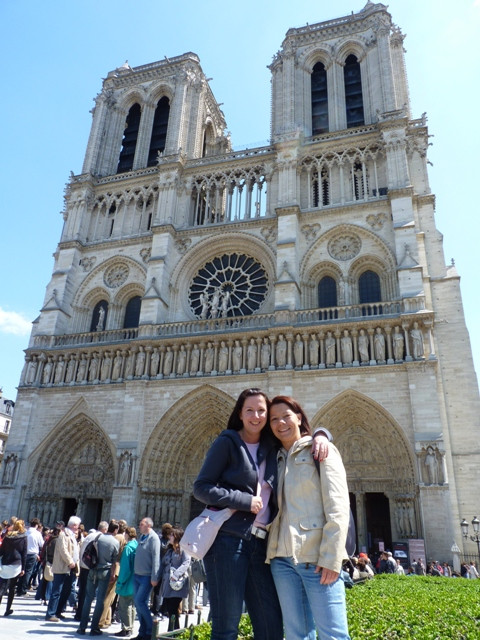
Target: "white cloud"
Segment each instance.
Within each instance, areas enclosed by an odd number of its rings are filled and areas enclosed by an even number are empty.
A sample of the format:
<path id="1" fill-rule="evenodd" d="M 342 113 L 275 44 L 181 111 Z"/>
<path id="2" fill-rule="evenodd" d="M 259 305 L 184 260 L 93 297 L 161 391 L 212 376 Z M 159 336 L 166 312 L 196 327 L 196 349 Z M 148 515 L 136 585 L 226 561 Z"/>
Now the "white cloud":
<path id="1" fill-rule="evenodd" d="M 0 307 L 0 333 L 11 334 L 21 336 L 26 336 L 30 334 L 31 330 L 31 322 L 15 311 L 6 311 Z"/>

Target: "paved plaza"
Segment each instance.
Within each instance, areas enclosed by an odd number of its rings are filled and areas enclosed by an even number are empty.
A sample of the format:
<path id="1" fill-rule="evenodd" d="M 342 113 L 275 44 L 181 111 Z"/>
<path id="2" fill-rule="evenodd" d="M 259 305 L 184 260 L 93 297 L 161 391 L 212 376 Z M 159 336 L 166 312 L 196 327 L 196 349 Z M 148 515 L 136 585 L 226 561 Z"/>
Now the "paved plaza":
<path id="1" fill-rule="evenodd" d="M 4 609 L 4 601 L 0 609 L 0 637 L 5 640 L 24 640 L 37 638 L 54 639 L 90 637 L 88 628 L 86 637 L 75 634 L 79 623 L 73 619 L 73 613 L 69 606 L 66 615 L 67 619 L 58 623 L 46 622 L 45 617 L 46 607 L 39 600 L 35 600 L 33 595 L 13 599 L 13 609 L 14 613 L 7 617 L 3 617 Z M 121 624 L 115 623 L 103 631 L 103 638 L 113 638 L 115 633 L 121 630 Z M 191 624 L 197 624 L 198 616 L 198 611 L 188 617 L 187 627 Z M 160 622 L 160 633 L 167 632 L 168 624 L 166 619 Z M 208 608 L 204 607 L 201 612 L 201 621 L 207 620 L 208 615 Z M 132 637 L 133 639 L 138 633 L 139 624 L 136 620 Z M 181 627 L 185 626 L 186 615 L 182 615 L 180 621 Z"/>

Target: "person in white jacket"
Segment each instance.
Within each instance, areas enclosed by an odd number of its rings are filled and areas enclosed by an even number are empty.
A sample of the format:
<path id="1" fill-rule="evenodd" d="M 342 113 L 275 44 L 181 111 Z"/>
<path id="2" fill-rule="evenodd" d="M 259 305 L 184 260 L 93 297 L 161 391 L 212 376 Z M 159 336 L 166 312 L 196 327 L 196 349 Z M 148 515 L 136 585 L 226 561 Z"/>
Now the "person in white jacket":
<path id="1" fill-rule="evenodd" d="M 294 399 L 286 396 L 277 396 L 272 401 L 268 415 L 274 436 L 280 440 L 282 447 L 278 454 L 278 513 L 269 527 L 267 554 L 282 610 L 286 640 L 315 640 L 317 631 L 319 640 L 349 640 L 344 584 L 341 578 L 342 562 L 346 556 L 345 547 L 348 529 L 350 508 L 346 475 L 339 451 L 330 443 L 328 457 L 316 467 L 311 454 L 311 429 L 304 411 Z"/>

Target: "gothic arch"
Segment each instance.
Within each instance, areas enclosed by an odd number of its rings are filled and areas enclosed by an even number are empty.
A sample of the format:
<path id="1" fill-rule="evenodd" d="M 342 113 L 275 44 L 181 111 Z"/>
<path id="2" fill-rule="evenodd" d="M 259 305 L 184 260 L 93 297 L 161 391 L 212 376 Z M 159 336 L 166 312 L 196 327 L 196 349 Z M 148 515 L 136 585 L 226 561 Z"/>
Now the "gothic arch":
<path id="1" fill-rule="evenodd" d="M 103 499 L 103 513 L 108 516 L 116 469 L 116 461 L 114 448 L 105 433 L 93 418 L 89 415 L 84 402 L 80 402 L 76 409 L 71 410 L 57 425 L 31 455 L 27 465 L 31 472 L 27 485 L 27 492 L 26 496 L 29 501 L 29 512 L 33 512 L 45 522 L 51 523 L 62 517 L 64 499 L 74 499 L 77 503 L 77 514 L 81 516 L 88 500 Z"/>
<path id="2" fill-rule="evenodd" d="M 202 240 L 189 251 L 177 264 L 172 272 L 171 279 L 172 289 L 177 292 L 177 295 L 182 296 L 181 305 L 187 317 L 193 315 L 188 301 L 189 285 L 198 270 L 207 262 L 226 253 L 238 253 L 250 256 L 262 264 L 266 271 L 270 283 L 275 282 L 276 266 L 271 250 L 264 241 L 244 233 L 224 233 Z M 274 287 L 270 287 L 265 300 L 262 305 L 262 309 L 268 309 L 270 302 Z"/>
<path id="3" fill-rule="evenodd" d="M 302 304 L 303 308 L 314 308 L 318 307 L 318 284 L 322 278 L 328 276 L 332 278 L 336 281 L 338 290 L 338 284 L 343 276 L 343 273 L 340 267 L 332 261 L 324 260 L 314 265 L 308 275 L 307 286 L 302 287 Z"/>
<path id="4" fill-rule="evenodd" d="M 143 86 L 137 86 L 137 87 L 127 90 L 123 95 L 119 101 L 117 108 L 118 111 L 122 117 L 126 117 L 130 109 L 135 103 L 139 104 L 142 114 L 143 112 L 143 108 L 146 101 L 146 92 Z"/>
<path id="5" fill-rule="evenodd" d="M 382 272 L 395 272 L 396 268 L 396 260 L 391 250 L 380 236 L 362 227 L 352 224 L 342 224 L 336 226 L 319 236 L 305 254 L 300 265 L 300 275 L 303 281 L 310 283 L 313 282 L 315 271 L 318 264 L 330 259 L 327 249 L 328 242 L 336 236 L 353 234 L 359 237 L 362 241 L 362 246 L 369 245 L 368 254 L 372 256 L 375 251 L 376 257 L 377 265 L 382 265 Z M 359 258 L 357 258 L 357 262 L 365 257 L 361 253 Z M 350 275 L 355 275 L 352 272 L 353 266 L 350 266 Z M 346 266 L 350 262 L 345 260 L 344 263 Z"/>
<path id="6" fill-rule="evenodd" d="M 300 55 L 298 63 L 305 71 L 311 74 L 314 66 L 317 62 L 322 62 L 327 70 L 330 67 L 333 61 L 332 54 L 332 47 L 325 45 L 321 46 L 317 45 L 313 45 L 307 49 Z"/>
<path id="7" fill-rule="evenodd" d="M 392 495 L 414 495 L 417 482 L 416 469 L 413 451 L 402 429 L 388 411 L 372 399 L 354 390 L 349 390 L 341 393 L 320 409 L 311 422 L 313 428 L 323 424 L 332 431 L 335 443 L 342 455 L 347 471 L 348 482 L 350 491 L 371 492 L 382 492 Z"/>
<path id="8" fill-rule="evenodd" d="M 138 479 L 141 490 L 141 512 L 150 515 L 158 525 L 166 521 L 178 521 L 185 524 L 189 517 L 189 503 L 193 482 L 202 464 L 209 446 L 225 426 L 227 417 L 234 407 L 235 400 L 224 392 L 209 385 L 203 385 L 178 400 L 161 418 L 154 429 L 147 443 L 141 460 Z"/>
<path id="9" fill-rule="evenodd" d="M 163 97 L 168 98 L 171 104 L 175 94 L 174 87 L 164 81 L 162 81 L 152 85 L 148 94 L 148 101 L 153 105 L 151 106 L 156 106 L 159 100 Z"/>
<path id="10" fill-rule="evenodd" d="M 335 60 L 343 66 L 347 57 L 350 55 L 355 55 L 360 64 L 366 56 L 367 50 L 364 40 L 360 38 L 350 38 L 342 43 L 341 43 L 336 47 L 335 56 Z"/>

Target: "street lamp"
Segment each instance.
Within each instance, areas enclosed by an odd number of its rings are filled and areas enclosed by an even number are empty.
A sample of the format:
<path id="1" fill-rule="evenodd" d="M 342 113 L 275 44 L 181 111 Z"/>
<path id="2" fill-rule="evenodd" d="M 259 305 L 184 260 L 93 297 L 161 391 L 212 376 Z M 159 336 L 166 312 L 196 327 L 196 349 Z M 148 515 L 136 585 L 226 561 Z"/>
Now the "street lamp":
<path id="1" fill-rule="evenodd" d="M 469 536 L 468 533 L 469 525 L 464 517 L 460 524 L 462 535 L 466 540 L 469 537 L 471 541 L 476 542 L 478 551 L 479 558 L 480 560 L 480 520 L 475 515 L 472 521 L 473 533 L 474 534 Z"/>

